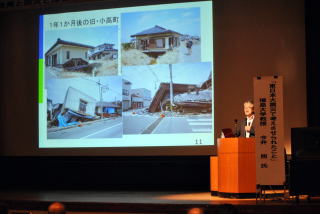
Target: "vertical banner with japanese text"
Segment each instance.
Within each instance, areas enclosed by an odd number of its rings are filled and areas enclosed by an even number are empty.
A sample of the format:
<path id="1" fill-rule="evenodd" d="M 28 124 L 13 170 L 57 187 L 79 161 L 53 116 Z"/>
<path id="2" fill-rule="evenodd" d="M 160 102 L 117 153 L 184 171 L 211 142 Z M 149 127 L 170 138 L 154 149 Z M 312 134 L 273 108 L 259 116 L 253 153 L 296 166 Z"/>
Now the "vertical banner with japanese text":
<path id="1" fill-rule="evenodd" d="M 280 76 L 267 76 L 263 77 L 254 77 L 254 93 L 255 115 L 255 125 L 256 147 L 256 159 L 257 175 L 256 179 L 258 184 L 263 185 L 283 185 L 285 180 L 284 157 L 284 140 L 283 107 L 283 78 Z"/>

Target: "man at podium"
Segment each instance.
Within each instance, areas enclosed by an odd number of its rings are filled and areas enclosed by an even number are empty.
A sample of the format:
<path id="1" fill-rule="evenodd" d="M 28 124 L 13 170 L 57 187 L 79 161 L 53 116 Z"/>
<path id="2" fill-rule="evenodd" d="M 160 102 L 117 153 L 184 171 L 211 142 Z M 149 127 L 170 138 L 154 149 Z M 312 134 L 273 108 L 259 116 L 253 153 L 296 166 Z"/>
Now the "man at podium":
<path id="1" fill-rule="evenodd" d="M 252 101 L 249 100 L 244 102 L 244 111 L 245 117 L 243 121 L 240 121 L 240 125 L 237 125 L 236 127 L 235 136 L 239 137 L 243 137 L 247 138 L 256 136 L 255 135 L 254 124 L 253 125 L 254 117 L 254 105 Z"/>

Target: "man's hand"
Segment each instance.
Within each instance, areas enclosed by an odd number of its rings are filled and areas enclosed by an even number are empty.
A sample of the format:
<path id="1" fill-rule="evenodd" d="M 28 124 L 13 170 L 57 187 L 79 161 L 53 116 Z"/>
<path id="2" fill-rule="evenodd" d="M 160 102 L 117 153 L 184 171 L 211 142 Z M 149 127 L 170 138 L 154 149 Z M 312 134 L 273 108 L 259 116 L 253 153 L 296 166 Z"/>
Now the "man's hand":
<path id="1" fill-rule="evenodd" d="M 252 127 L 249 126 L 245 126 L 245 130 L 246 132 L 250 132 L 250 128 Z"/>

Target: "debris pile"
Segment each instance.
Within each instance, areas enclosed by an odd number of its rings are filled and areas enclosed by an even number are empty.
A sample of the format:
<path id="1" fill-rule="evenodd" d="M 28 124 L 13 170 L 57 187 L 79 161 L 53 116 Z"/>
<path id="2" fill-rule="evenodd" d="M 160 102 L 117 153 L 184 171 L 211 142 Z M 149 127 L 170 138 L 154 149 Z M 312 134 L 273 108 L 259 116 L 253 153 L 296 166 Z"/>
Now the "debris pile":
<path id="1" fill-rule="evenodd" d="M 129 49 L 131 50 L 122 50 L 121 55 L 122 65 L 126 66 L 127 65 L 147 65 L 151 64 L 151 62 L 153 58 L 150 57 L 138 50 L 134 49 Z"/>

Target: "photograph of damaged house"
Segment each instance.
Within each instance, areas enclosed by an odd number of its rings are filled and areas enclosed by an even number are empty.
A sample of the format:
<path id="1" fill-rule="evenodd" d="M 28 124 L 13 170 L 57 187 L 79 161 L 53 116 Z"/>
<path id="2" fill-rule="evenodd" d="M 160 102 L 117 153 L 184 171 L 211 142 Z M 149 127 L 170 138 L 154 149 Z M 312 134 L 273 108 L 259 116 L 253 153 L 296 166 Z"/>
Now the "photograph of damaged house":
<path id="1" fill-rule="evenodd" d="M 182 133 L 212 133 L 212 67 L 210 62 L 204 63 L 194 63 L 166 64 L 146 66 L 132 66 L 122 67 L 123 85 L 123 134 L 159 134 Z"/>
<path id="2" fill-rule="evenodd" d="M 201 62 L 200 17 L 200 8 L 184 8 L 182 9 L 176 9 L 153 11 L 126 13 L 121 14 L 121 62 L 123 66 L 138 65 L 165 64 L 172 64 L 186 62 Z"/>
<path id="3" fill-rule="evenodd" d="M 45 58 L 45 71 L 46 79 L 59 78 L 93 77 L 98 76 L 103 76 L 118 75 L 118 45 L 117 26 L 104 26 L 102 27 L 97 27 L 75 28 L 62 30 L 50 31 L 45 32 L 44 42 Z"/>
<path id="4" fill-rule="evenodd" d="M 47 139 L 73 139 L 96 138 L 118 138 L 122 137 L 122 80 L 120 76 L 105 76 L 92 78 L 88 77 L 84 78 L 51 79 L 46 82 L 47 98 Z"/>

